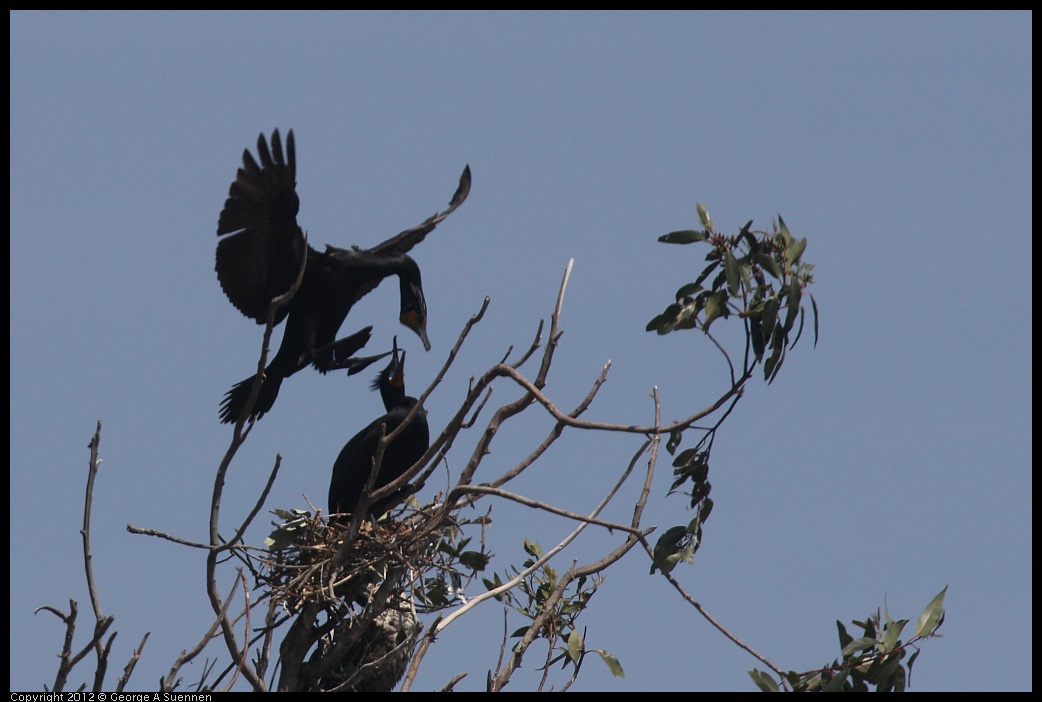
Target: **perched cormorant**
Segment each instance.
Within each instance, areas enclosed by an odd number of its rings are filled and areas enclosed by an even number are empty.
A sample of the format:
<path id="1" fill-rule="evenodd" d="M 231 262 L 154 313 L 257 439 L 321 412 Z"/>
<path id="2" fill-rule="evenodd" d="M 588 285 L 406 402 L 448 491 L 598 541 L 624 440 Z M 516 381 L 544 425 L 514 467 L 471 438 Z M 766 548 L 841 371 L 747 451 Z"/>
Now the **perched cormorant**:
<path id="1" fill-rule="evenodd" d="M 341 451 L 334 465 L 328 499 L 329 514 L 350 513 L 354 511 L 373 468 L 373 460 L 380 438 L 389 434 L 398 428 L 417 402 L 417 398 L 406 396 L 404 386 L 404 371 L 405 351 L 400 354 L 395 341 L 391 362 L 377 377 L 372 385 L 373 389 L 379 388 L 387 413 L 375 420 L 351 438 Z M 429 429 L 425 411 L 421 408 L 402 432 L 387 446 L 372 490 L 376 491 L 403 475 L 423 454 L 429 446 Z M 409 485 L 372 505 L 367 512 L 378 516 L 403 500 L 409 494 Z"/>
<path id="2" fill-rule="evenodd" d="M 400 283 L 400 321 L 418 335 L 427 351 L 430 347 L 426 332 L 426 307 L 418 265 L 406 254 L 468 197 L 471 179 L 469 165 L 464 169 L 457 189 L 447 209 L 369 249 L 327 247 L 321 254 L 309 245 L 296 219 L 300 201 L 295 190 L 295 147 L 292 129 L 287 136 L 285 154 L 277 128 L 272 134 L 270 151 L 263 133 L 258 138 L 259 165 L 247 149 L 219 219 L 216 270 L 222 288 L 235 307 L 260 324 L 266 323 L 270 302 L 290 289 L 306 256 L 303 280 L 294 298 L 276 314 L 275 324 L 288 317 L 280 347 L 269 364 L 252 415 L 258 418 L 271 409 L 283 380 L 311 363 L 322 373 L 343 367 L 357 371 L 379 356 L 359 361 L 350 357 L 369 341 L 371 326 L 340 340 L 335 337 L 353 305 L 388 276 L 397 275 Z M 237 421 L 244 409 L 253 385 L 253 376 L 233 386 L 222 402 L 220 417 L 225 424 Z"/>

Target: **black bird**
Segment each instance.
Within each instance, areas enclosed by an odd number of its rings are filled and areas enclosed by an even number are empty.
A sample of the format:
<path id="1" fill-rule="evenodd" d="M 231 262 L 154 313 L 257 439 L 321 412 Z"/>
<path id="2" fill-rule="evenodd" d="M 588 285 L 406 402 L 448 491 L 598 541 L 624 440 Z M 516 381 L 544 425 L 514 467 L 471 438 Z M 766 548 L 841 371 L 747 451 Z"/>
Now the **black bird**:
<path id="1" fill-rule="evenodd" d="M 295 147 L 292 129 L 287 136 L 285 154 L 277 129 L 272 133 L 270 150 L 262 132 L 257 142 L 259 165 L 247 149 L 219 218 L 216 270 L 222 288 L 236 309 L 261 324 L 266 324 L 270 301 L 291 289 L 306 258 L 302 282 L 294 298 L 276 314 L 275 324 L 288 317 L 280 348 L 267 367 L 260 392 L 251 414 L 258 418 L 271 409 L 283 380 L 311 363 L 321 372 L 345 368 L 355 373 L 383 355 L 360 359 L 350 358 L 369 341 L 371 326 L 341 340 L 335 337 L 353 305 L 390 275 L 400 277 L 400 321 L 418 335 L 427 351 L 430 347 L 426 331 L 427 312 L 418 265 L 406 254 L 468 197 L 471 180 L 469 165 L 464 169 L 457 189 L 447 209 L 367 250 L 357 246 L 347 249 L 327 245 L 321 254 L 310 246 L 296 219 L 300 201 L 295 190 Z M 222 402 L 220 417 L 225 424 L 239 420 L 253 386 L 253 376 L 233 386 Z"/>
<path id="2" fill-rule="evenodd" d="M 334 465 L 328 499 L 329 514 L 353 513 L 373 469 L 373 460 L 380 438 L 396 430 L 418 401 L 413 397 L 406 396 L 404 386 L 404 371 L 405 351 L 399 352 L 395 341 L 390 364 L 373 381 L 372 388 L 380 390 L 387 413 L 375 420 L 350 439 L 341 451 Z M 406 472 L 423 454 L 429 446 L 429 429 L 425 411 L 421 408 L 402 432 L 387 446 L 372 491 L 385 487 Z M 411 492 L 408 486 L 371 506 L 368 513 L 378 516 L 403 500 Z"/>

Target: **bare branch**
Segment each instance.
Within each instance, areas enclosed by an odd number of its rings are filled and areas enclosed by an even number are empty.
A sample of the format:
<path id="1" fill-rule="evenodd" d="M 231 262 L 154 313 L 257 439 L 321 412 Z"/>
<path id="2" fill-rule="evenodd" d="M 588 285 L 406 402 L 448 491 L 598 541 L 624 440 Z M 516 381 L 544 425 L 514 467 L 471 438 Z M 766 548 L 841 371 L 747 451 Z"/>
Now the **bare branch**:
<path id="1" fill-rule="evenodd" d="M 45 606 L 37 608 L 36 612 L 47 611 L 59 617 L 66 624 L 66 633 L 62 650 L 59 656 L 60 662 L 52 692 L 62 692 L 72 669 L 91 651 L 99 647 L 101 642 L 114 620 L 112 616 L 105 617 L 96 623 L 94 633 L 90 641 L 76 654 L 72 654 L 72 647 L 78 610 L 77 602 L 70 599 L 70 612 L 67 614 L 51 606 Z"/>
<path id="2" fill-rule="evenodd" d="M 686 601 L 690 604 L 714 627 L 734 643 L 749 653 L 780 676 L 784 677 L 784 671 L 742 641 L 722 625 L 697 601 L 690 595 L 670 573 L 660 571 L 666 579 L 682 597 Z M 654 557 L 653 547 L 642 536 L 640 540 L 649 556 Z"/>
<path id="3" fill-rule="evenodd" d="M 183 666 L 191 661 L 201 653 L 209 642 L 215 637 L 217 631 L 226 615 L 240 579 L 236 579 L 223 603 L 222 608 L 214 622 L 196 646 L 187 651 L 182 651 L 175 661 L 166 677 L 162 682 L 162 691 L 171 691 L 175 689 L 175 684 L 178 673 Z"/>
<path id="4" fill-rule="evenodd" d="M 90 461 L 85 496 L 83 519 L 83 526 L 81 530 L 83 546 L 83 557 L 89 594 L 96 620 L 100 624 L 106 618 L 102 610 L 93 571 L 90 543 L 90 531 L 94 483 L 101 463 L 98 454 L 100 441 L 101 421 L 99 420 L 94 434 L 88 445 L 90 449 Z M 100 673 L 102 680 L 95 680 L 95 692 L 100 691 L 107 663 L 106 653 L 99 636 L 94 642 L 98 660 L 97 669 Z"/>
<path id="5" fill-rule="evenodd" d="M 604 527 L 610 530 L 619 530 L 625 533 L 641 533 L 641 531 L 621 524 L 594 519 L 572 512 L 501 489 L 480 485 L 459 486 L 454 491 L 497 496 L 511 500 L 520 504 L 578 521 Z"/>
<path id="6" fill-rule="evenodd" d="M 126 530 L 130 533 L 140 535 L 145 535 L 152 536 L 170 541 L 181 545 L 204 550 L 209 549 L 209 545 L 180 538 L 164 532 L 148 528 L 137 527 L 131 524 L 126 524 Z"/>
<path id="7" fill-rule="evenodd" d="M 431 636 L 435 635 L 444 629 L 456 619 L 475 607 L 481 602 L 506 592 L 519 584 L 526 577 L 540 568 L 554 556 L 562 551 L 588 526 L 611 500 L 617 492 L 632 468 L 632 460 L 620 480 L 587 517 L 581 519 L 581 523 L 558 544 L 539 558 L 530 566 L 522 571 L 516 576 L 499 587 L 481 593 L 462 605 L 431 628 Z M 631 534 L 627 540 L 636 543 L 636 536 Z"/>
<path id="8" fill-rule="evenodd" d="M 534 353 L 540 346 L 544 321 L 540 320 L 538 324 L 534 340 L 526 352 L 514 363 L 510 365 L 516 369 L 522 366 Z M 500 362 L 505 363 L 511 352 L 513 347 L 510 347 Z"/>
<path id="9" fill-rule="evenodd" d="M 122 675 L 117 682 L 116 691 L 118 693 L 123 691 L 137 663 L 140 659 L 143 649 L 149 637 L 150 632 L 146 632 L 143 637 L 138 647 L 135 651 L 125 667 Z"/>
<path id="10" fill-rule="evenodd" d="M 498 487 L 508 482 L 521 473 L 547 450 L 562 434 L 565 427 L 564 423 L 558 422 L 547 437 L 523 460 L 500 476 L 489 483 L 492 487 Z M 578 417 L 588 408 L 594 397 L 605 381 L 607 373 L 611 366 L 610 360 L 604 366 L 601 373 L 588 394 L 568 416 L 574 418 Z"/>
<path id="11" fill-rule="evenodd" d="M 240 649 L 226 613 L 226 608 L 217 589 L 216 574 L 217 559 L 220 552 L 229 549 L 236 543 L 264 502 L 277 473 L 281 460 L 277 455 L 275 464 L 260 498 L 231 541 L 223 543 L 219 533 L 219 520 L 221 500 L 226 475 L 232 460 L 248 434 L 250 430 L 242 431 L 248 417 L 251 428 L 256 420 L 250 416 L 259 393 L 277 311 L 283 305 L 288 304 L 299 288 L 307 264 L 304 256 L 296 280 L 287 292 L 270 303 L 258 366 L 258 371 L 250 397 L 234 426 L 232 439 L 215 475 L 211 504 L 209 524 L 210 551 L 206 560 L 206 589 L 213 610 L 218 616 L 226 645 L 231 656 L 255 691 L 264 691 L 266 687 L 262 679 L 246 661 L 246 648 Z"/>

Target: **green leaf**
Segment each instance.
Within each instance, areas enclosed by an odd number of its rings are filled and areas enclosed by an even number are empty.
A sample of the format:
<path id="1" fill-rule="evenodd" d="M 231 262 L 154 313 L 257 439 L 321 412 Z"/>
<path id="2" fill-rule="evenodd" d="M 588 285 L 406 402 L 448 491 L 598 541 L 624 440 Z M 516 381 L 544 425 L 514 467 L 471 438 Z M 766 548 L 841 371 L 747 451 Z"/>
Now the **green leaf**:
<path id="1" fill-rule="evenodd" d="M 704 524 L 707 520 L 713 508 L 714 503 L 710 498 L 706 497 L 703 501 L 698 514 L 699 523 Z"/>
<path id="2" fill-rule="evenodd" d="M 683 440 L 683 429 L 678 429 L 671 432 L 670 437 L 667 442 L 667 451 L 672 455 L 674 454 L 681 441 Z"/>
<path id="3" fill-rule="evenodd" d="M 532 542 L 525 538 L 523 547 L 526 553 L 538 559 L 538 558 L 542 556 L 542 550 L 540 546 L 537 542 Z"/>
<path id="4" fill-rule="evenodd" d="M 616 677 L 625 678 L 623 669 L 620 663 L 616 657 L 602 650 L 596 650 L 596 651 L 607 665 L 612 674 Z"/>
<path id="5" fill-rule="evenodd" d="M 679 467 L 684 465 L 691 461 L 699 452 L 697 448 L 689 448 L 679 453 L 672 463 L 673 467 Z"/>
<path id="6" fill-rule="evenodd" d="M 903 652 L 897 652 L 889 655 L 882 659 L 878 659 L 874 662 L 877 663 L 866 678 L 872 683 L 885 689 L 889 688 L 893 685 L 895 676 L 901 667 L 901 662 L 903 658 Z"/>
<path id="7" fill-rule="evenodd" d="M 801 306 L 799 317 L 800 322 L 798 327 L 797 332 L 793 340 L 789 346 L 789 350 L 792 350 L 795 346 L 800 338 L 801 338 L 805 320 L 805 311 Z"/>
<path id="8" fill-rule="evenodd" d="M 782 271 L 775 258 L 768 254 L 759 251 L 752 254 L 752 261 L 762 267 L 770 275 L 777 280 L 781 280 L 782 276 Z"/>
<path id="9" fill-rule="evenodd" d="M 778 223 L 781 235 L 783 239 L 786 248 L 788 248 L 794 241 L 780 213 L 778 216 Z"/>
<path id="10" fill-rule="evenodd" d="M 726 282 L 726 266 L 724 270 L 720 271 L 714 279 L 711 285 L 712 291 L 719 291 L 723 287 Z"/>
<path id="11" fill-rule="evenodd" d="M 584 648 L 584 643 L 583 638 L 577 629 L 574 629 L 569 635 L 567 641 L 567 652 L 569 657 L 573 663 L 578 663 L 582 652 Z"/>
<path id="12" fill-rule="evenodd" d="M 693 295 L 703 290 L 702 284 L 694 283 L 688 283 L 679 288 L 675 294 L 675 298 L 678 302 L 691 295 Z"/>
<path id="13" fill-rule="evenodd" d="M 760 690 L 764 692 L 779 692 L 777 683 L 772 676 L 765 672 L 757 669 L 753 669 L 747 673 Z"/>
<path id="14" fill-rule="evenodd" d="M 910 686 L 912 669 L 914 662 L 921 652 L 921 649 L 917 649 L 912 653 L 907 662 L 907 667 L 908 671 L 907 676 L 907 681 Z"/>
<path id="15" fill-rule="evenodd" d="M 712 230 L 713 226 L 712 221 L 703 203 L 697 203 L 696 207 L 700 221 L 707 230 Z"/>
<path id="16" fill-rule="evenodd" d="M 814 316 L 814 347 L 815 349 L 818 341 L 818 311 L 815 299 L 814 299 L 813 295 L 809 295 L 812 305 Z"/>
<path id="17" fill-rule="evenodd" d="M 701 301 L 697 298 L 690 302 L 686 303 L 681 309 L 677 316 L 675 324 L 676 328 L 689 328 L 694 325 L 694 320 L 701 306 Z"/>
<path id="18" fill-rule="evenodd" d="M 668 333 L 673 330 L 677 317 L 683 307 L 676 303 L 670 303 L 662 313 L 658 315 L 649 322 L 646 327 L 646 331 L 656 331 L 661 335 Z"/>
<path id="19" fill-rule="evenodd" d="M 932 635 L 941 624 L 944 616 L 943 602 L 947 587 L 946 585 L 931 601 L 920 615 L 915 626 L 915 631 L 917 636 L 924 637 Z"/>
<path id="20" fill-rule="evenodd" d="M 764 380 L 770 384 L 773 372 L 774 371 L 778 361 L 777 357 L 778 355 L 776 352 L 764 362 Z"/>
<path id="21" fill-rule="evenodd" d="M 706 233 L 703 231 L 689 230 L 678 230 L 658 237 L 659 242 L 675 244 L 687 244 L 706 240 Z"/>
<path id="22" fill-rule="evenodd" d="M 822 682 L 821 674 L 813 674 L 806 680 L 801 682 L 798 688 L 794 685 L 794 691 L 814 691 L 821 686 Z"/>
<path id="23" fill-rule="evenodd" d="M 844 625 L 841 621 L 837 620 L 836 622 L 839 636 L 839 640 L 841 647 L 844 647 L 854 639 L 848 633 Z"/>
<path id="24" fill-rule="evenodd" d="M 875 646 L 879 643 L 877 639 L 870 637 L 860 637 L 853 640 L 842 648 L 841 655 L 846 658 L 856 652 L 862 651 Z"/>
<path id="25" fill-rule="evenodd" d="M 665 315 L 659 314 L 649 321 L 645 329 L 647 332 L 660 330 L 668 321 Z"/>
<path id="26" fill-rule="evenodd" d="M 799 241 L 793 241 L 786 249 L 786 268 L 790 267 L 797 263 L 800 259 L 807 246 L 807 239 L 804 238 Z"/>
<path id="27" fill-rule="evenodd" d="M 729 315 L 729 311 L 727 307 L 727 296 L 726 292 L 721 290 L 714 293 L 706 299 L 705 308 L 705 318 L 703 324 L 703 329 L 707 331 L 714 320 L 721 317 L 727 318 Z"/>
<path id="28" fill-rule="evenodd" d="M 794 278 L 789 281 L 789 293 L 787 303 L 787 314 L 784 329 L 787 334 L 792 329 L 800 309 L 801 289 L 799 284 Z"/>
<path id="29" fill-rule="evenodd" d="M 750 334 L 755 358 L 757 362 L 761 361 L 765 349 L 765 345 L 762 334 L 763 324 L 759 319 L 753 318 L 748 321 L 750 321 Z"/>
<path id="30" fill-rule="evenodd" d="M 460 554 L 459 559 L 460 563 L 474 571 L 482 571 L 488 564 L 490 559 L 487 555 L 477 551 L 466 551 Z"/>
<path id="31" fill-rule="evenodd" d="M 707 277 L 714 271 L 719 264 L 719 260 L 717 260 L 710 263 L 696 279 L 694 284 L 699 285 L 704 282 Z"/>
<path id="32" fill-rule="evenodd" d="M 775 331 L 779 306 L 779 301 L 776 296 L 772 296 L 765 301 L 763 310 L 762 321 L 762 340 L 765 347 L 769 344 Z"/>
<path id="33" fill-rule="evenodd" d="M 773 381 L 779 371 L 784 360 L 784 353 L 785 349 L 784 338 L 784 332 L 780 325 L 776 325 L 771 340 L 772 355 L 765 363 L 765 378 L 770 385 Z"/>
<path id="34" fill-rule="evenodd" d="M 822 692 L 839 692 L 844 690 L 844 685 L 849 675 L 849 671 L 845 669 L 837 672 L 833 678 L 822 688 Z"/>
<path id="35" fill-rule="evenodd" d="M 887 652 L 894 650 L 900 643 L 900 637 L 902 630 L 909 620 L 898 620 L 889 622 L 883 634 L 882 641 L 882 651 Z"/>
<path id="36" fill-rule="evenodd" d="M 750 233 L 750 229 L 753 223 L 753 220 L 749 220 L 742 228 L 738 236 L 744 239 L 748 248 L 750 254 L 754 254 L 758 252 L 760 244 L 759 243 L 755 236 Z"/>
<path id="37" fill-rule="evenodd" d="M 650 572 L 653 574 L 657 569 L 665 573 L 671 572 L 682 558 L 680 553 L 683 541 L 688 534 L 687 528 L 683 526 L 673 526 L 660 536 L 653 550 L 653 561 Z"/>
<path id="38" fill-rule="evenodd" d="M 904 668 L 898 666 L 894 671 L 887 685 L 888 691 L 899 692 L 905 692 L 907 682 L 906 675 Z"/>
<path id="39" fill-rule="evenodd" d="M 293 529 L 279 528 L 269 534 L 269 536 L 264 540 L 264 544 L 269 550 L 276 551 L 283 550 L 292 547 L 296 542 L 297 530 Z"/>
<path id="40" fill-rule="evenodd" d="M 724 265 L 727 283 L 728 291 L 732 296 L 738 296 L 740 287 L 740 277 L 739 264 L 730 250 L 725 250 L 724 255 Z"/>

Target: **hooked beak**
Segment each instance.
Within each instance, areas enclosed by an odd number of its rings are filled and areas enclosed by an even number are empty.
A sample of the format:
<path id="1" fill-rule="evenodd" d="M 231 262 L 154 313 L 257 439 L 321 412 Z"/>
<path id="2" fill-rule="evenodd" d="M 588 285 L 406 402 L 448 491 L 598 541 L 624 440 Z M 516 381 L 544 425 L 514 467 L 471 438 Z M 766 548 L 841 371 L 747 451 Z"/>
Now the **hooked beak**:
<path id="1" fill-rule="evenodd" d="M 415 310 L 409 310 L 402 313 L 400 317 L 400 322 L 417 334 L 423 344 L 425 351 L 429 351 L 431 347 L 426 330 L 426 320 Z"/>
<path id="2" fill-rule="evenodd" d="M 417 334 L 420 338 L 425 350 L 425 351 L 429 351 L 431 347 L 427 334 L 425 326 L 422 326 L 415 330 Z M 404 358 L 404 351 L 403 356 Z"/>
<path id="3" fill-rule="evenodd" d="M 392 351 L 388 351 L 373 356 L 352 358 L 348 360 L 347 368 L 349 376 L 359 373 L 373 363 L 382 359 L 392 354 Z"/>

